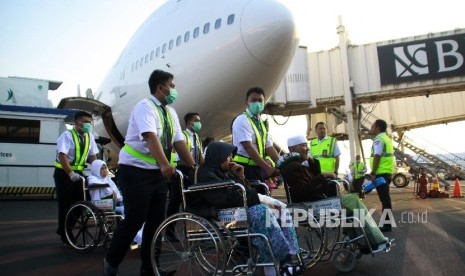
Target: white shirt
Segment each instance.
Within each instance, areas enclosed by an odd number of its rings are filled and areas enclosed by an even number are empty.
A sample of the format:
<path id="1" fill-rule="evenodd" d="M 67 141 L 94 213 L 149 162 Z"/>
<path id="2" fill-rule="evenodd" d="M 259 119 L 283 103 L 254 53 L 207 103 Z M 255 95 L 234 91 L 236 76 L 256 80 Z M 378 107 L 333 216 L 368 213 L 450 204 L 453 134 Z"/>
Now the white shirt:
<path id="1" fill-rule="evenodd" d="M 253 147 L 258 151 L 255 133 L 251 124 L 249 120 L 246 115 L 242 114 L 237 116 L 234 122 L 232 127 L 233 145 L 238 148 L 237 154 L 244 155 L 242 156 L 250 157 L 245 150 L 241 143 L 245 141 L 250 141 Z M 268 131 L 268 136 L 265 144 L 265 148 L 272 147 L 273 143 Z M 254 116 L 247 108 L 246 112 L 252 117 Z"/>
<path id="2" fill-rule="evenodd" d="M 75 146 L 73 137 L 70 130 L 69 132 L 69 130 L 62 133 L 57 140 L 57 160 L 59 160 L 58 158 L 58 154 L 60 153 L 64 153 L 67 157 L 69 161 L 70 165 L 74 162 L 75 156 Z M 96 155 L 100 152 L 95 141 L 95 139 L 93 135 L 89 133 L 90 145 L 88 156 Z"/>
<path id="3" fill-rule="evenodd" d="M 155 133 L 160 140 L 163 127 L 163 120 L 160 120 L 158 112 L 151 99 L 159 106 L 162 104 L 151 94 L 150 99 L 146 98 L 138 102 L 131 113 L 129 123 L 125 140 L 125 144 L 127 144 L 139 152 L 150 156 L 150 152 L 143 138 L 142 134 L 148 132 Z M 119 164 L 129 165 L 145 169 L 160 169 L 160 166 L 156 164 L 151 164 L 145 161 L 135 157 L 122 149 L 119 155 Z M 174 142 L 185 140 L 185 138 L 182 132 L 177 114 L 175 110 L 169 106 L 165 106 L 166 110 L 170 113 L 173 120 L 174 134 Z"/>

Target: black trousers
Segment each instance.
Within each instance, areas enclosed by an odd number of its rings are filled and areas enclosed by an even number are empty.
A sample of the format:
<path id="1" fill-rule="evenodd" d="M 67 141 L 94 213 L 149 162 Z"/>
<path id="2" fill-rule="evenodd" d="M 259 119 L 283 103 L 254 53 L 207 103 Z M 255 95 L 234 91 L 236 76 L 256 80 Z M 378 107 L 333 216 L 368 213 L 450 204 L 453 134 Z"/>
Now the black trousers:
<path id="1" fill-rule="evenodd" d="M 362 187 L 363 184 L 365 179 L 366 178 L 362 177 L 360 178 L 354 179 L 352 183 L 352 187 L 354 192 L 358 193 L 360 198 L 363 198 Z"/>
<path id="2" fill-rule="evenodd" d="M 55 184 L 58 206 L 58 227 L 56 233 L 61 236 L 62 241 L 66 243 L 65 228 L 65 221 L 66 215 L 71 207 L 75 202 L 83 200 L 83 191 L 82 182 L 72 182 L 67 173 L 62 169 L 56 168 L 53 175 Z M 80 172 L 76 172 L 80 174 Z"/>
<path id="3" fill-rule="evenodd" d="M 254 166 L 242 163 L 237 163 L 244 167 L 244 175 L 247 180 L 251 181 L 258 180 L 262 182 L 264 182 L 264 179 L 262 173 L 263 170 L 258 166 Z"/>
<path id="4" fill-rule="evenodd" d="M 124 198 L 125 216 L 124 220 L 118 225 L 111 242 L 106 258 L 107 262 L 114 267 L 118 267 L 123 260 L 125 255 L 128 250 L 131 243 L 139 230 L 145 222 L 142 238 L 141 251 L 141 270 L 152 271 L 150 257 L 151 241 L 157 228 L 165 218 L 165 212 L 167 189 L 167 184 L 160 171 L 161 170 L 148 170 L 126 165 L 119 165 L 118 172 L 118 181 Z"/>
<path id="5" fill-rule="evenodd" d="M 383 210 L 388 210 L 388 216 L 385 217 L 386 220 L 389 219 L 389 221 L 393 221 L 394 218 L 389 214 L 392 213 L 392 204 L 390 194 L 390 184 L 392 176 L 391 174 L 381 174 L 375 176 L 376 178 L 381 177 L 385 178 L 386 183 L 385 185 L 381 185 L 376 187 L 377 192 L 380 200 L 382 204 Z M 390 224 L 388 224 L 387 227 L 390 227 Z"/>

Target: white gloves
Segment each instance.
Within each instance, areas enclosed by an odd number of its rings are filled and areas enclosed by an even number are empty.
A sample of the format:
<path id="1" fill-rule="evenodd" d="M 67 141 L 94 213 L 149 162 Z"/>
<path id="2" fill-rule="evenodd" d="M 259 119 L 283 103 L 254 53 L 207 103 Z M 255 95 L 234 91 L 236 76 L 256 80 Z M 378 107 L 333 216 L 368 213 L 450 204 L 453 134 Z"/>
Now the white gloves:
<path id="1" fill-rule="evenodd" d="M 76 182 L 77 182 L 81 180 L 81 176 L 73 171 L 68 174 L 71 180 L 71 181 Z"/>
<path id="2" fill-rule="evenodd" d="M 268 196 L 260 194 L 258 194 L 258 195 L 260 202 L 261 203 L 266 205 L 272 208 L 279 209 L 286 208 L 287 205 L 284 203 L 278 200 Z"/>

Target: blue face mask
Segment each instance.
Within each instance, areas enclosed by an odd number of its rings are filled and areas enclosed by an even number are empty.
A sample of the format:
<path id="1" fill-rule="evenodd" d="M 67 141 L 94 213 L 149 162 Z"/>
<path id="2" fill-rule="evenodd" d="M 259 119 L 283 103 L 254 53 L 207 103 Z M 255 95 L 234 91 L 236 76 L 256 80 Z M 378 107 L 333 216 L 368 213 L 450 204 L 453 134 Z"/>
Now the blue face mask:
<path id="1" fill-rule="evenodd" d="M 177 95 L 177 90 L 173 88 L 170 88 L 169 92 L 171 93 L 167 96 L 165 96 L 165 98 L 167 102 L 167 104 L 172 104 L 176 101 L 177 97 L 178 93 Z"/>
<path id="2" fill-rule="evenodd" d="M 249 110 L 252 114 L 257 115 L 261 113 L 264 109 L 264 103 L 258 102 L 252 102 L 250 103 L 249 104 Z"/>
<path id="3" fill-rule="evenodd" d="M 200 132 L 200 131 L 202 127 L 202 126 L 201 122 L 194 122 L 193 126 L 193 130 L 197 133 Z"/>
<path id="4" fill-rule="evenodd" d="M 82 129 L 83 132 L 86 133 L 90 133 L 92 130 L 92 124 L 90 123 L 84 123 Z"/>

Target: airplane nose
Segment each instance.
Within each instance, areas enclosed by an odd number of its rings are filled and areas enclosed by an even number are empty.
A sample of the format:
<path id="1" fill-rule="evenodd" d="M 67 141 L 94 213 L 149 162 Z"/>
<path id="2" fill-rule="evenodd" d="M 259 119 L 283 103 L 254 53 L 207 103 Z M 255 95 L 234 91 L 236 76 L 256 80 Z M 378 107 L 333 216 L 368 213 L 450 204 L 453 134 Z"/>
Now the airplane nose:
<path id="1" fill-rule="evenodd" d="M 262 63 L 272 66 L 280 65 L 288 59 L 288 55 L 293 54 L 298 41 L 297 33 L 293 16 L 286 6 L 278 2 L 267 0 L 253 0 L 245 7 L 241 19 L 241 32 L 243 41 L 247 49 L 253 57 Z"/>

